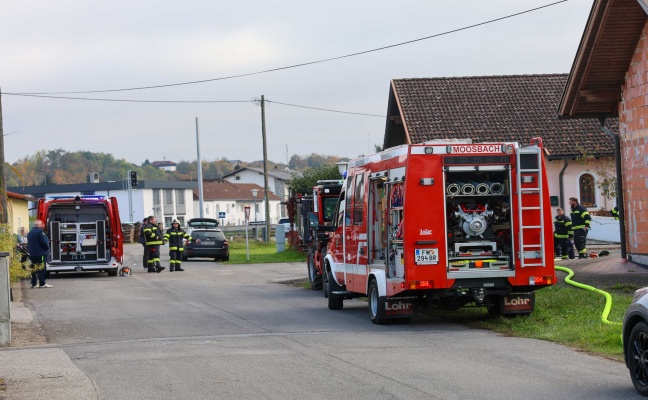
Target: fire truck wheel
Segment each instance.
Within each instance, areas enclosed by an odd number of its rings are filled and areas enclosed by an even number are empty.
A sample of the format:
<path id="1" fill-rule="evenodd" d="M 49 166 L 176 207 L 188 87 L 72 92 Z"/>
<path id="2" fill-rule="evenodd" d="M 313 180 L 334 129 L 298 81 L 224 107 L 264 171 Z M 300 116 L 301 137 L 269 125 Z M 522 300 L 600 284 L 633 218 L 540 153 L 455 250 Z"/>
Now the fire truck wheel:
<path id="1" fill-rule="evenodd" d="M 117 276 L 118 270 L 117 268 L 113 268 L 115 269 L 111 269 L 107 270 L 107 276 L 112 277 Z"/>
<path id="2" fill-rule="evenodd" d="M 384 324 L 386 321 L 384 317 L 384 313 L 385 311 L 384 306 L 385 300 L 380 298 L 378 288 L 375 279 L 371 281 L 369 286 L 368 293 L 369 312 L 371 321 L 376 324 Z"/>
<path id="3" fill-rule="evenodd" d="M 322 289 L 322 276 L 317 273 L 315 267 L 315 261 L 314 259 L 316 254 L 313 250 L 309 250 L 308 258 L 307 262 L 308 264 L 308 269 L 310 288 L 313 290 L 318 290 Z"/>
<path id="4" fill-rule="evenodd" d="M 502 315 L 501 313 L 500 304 L 500 296 L 496 295 L 491 295 L 488 300 L 487 305 L 488 314 L 492 317 L 498 317 Z"/>
<path id="5" fill-rule="evenodd" d="M 343 308 L 343 296 L 333 294 L 332 292 L 342 290 L 342 288 L 336 283 L 331 274 L 330 269 L 327 273 L 328 283 L 327 287 L 328 307 L 331 310 L 339 310 Z"/>
<path id="6" fill-rule="evenodd" d="M 322 278 L 323 284 L 323 290 L 324 298 L 328 298 L 328 290 L 329 285 L 328 280 L 328 273 L 326 272 L 327 270 L 327 265 L 325 265 L 323 266 L 324 270 Z"/>

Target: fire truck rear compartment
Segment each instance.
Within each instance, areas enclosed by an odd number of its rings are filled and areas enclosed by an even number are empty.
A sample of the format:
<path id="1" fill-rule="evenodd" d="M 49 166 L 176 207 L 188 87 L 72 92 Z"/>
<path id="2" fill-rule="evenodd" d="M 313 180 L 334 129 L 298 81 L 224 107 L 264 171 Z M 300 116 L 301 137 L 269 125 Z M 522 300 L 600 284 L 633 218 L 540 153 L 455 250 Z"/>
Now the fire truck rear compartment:
<path id="1" fill-rule="evenodd" d="M 103 206 L 91 207 L 86 206 L 77 208 L 73 205 L 66 205 L 62 206 L 52 206 L 50 210 L 49 225 L 49 234 L 52 246 L 51 253 L 51 264 L 67 264 L 108 263 L 110 259 L 110 248 L 106 210 Z"/>
<path id="2" fill-rule="evenodd" d="M 513 268 L 511 222 L 510 174 L 507 166 L 501 166 L 501 171 L 481 171 L 459 172 L 448 169 L 445 176 L 445 201 L 447 217 L 448 273 L 481 269 L 491 271 L 509 271 Z"/>

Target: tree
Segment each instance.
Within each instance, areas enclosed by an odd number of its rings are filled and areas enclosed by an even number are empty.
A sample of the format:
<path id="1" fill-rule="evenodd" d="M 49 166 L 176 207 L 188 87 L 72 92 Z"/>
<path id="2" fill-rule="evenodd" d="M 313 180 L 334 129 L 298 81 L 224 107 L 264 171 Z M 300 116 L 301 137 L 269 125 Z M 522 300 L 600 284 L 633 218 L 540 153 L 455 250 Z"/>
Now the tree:
<path id="1" fill-rule="evenodd" d="M 322 166 L 310 168 L 304 171 L 301 176 L 295 173 L 293 174 L 291 179 L 287 182 L 291 193 L 309 193 L 316 184 L 318 180 L 340 180 L 341 178 L 337 165 L 322 165 Z"/>

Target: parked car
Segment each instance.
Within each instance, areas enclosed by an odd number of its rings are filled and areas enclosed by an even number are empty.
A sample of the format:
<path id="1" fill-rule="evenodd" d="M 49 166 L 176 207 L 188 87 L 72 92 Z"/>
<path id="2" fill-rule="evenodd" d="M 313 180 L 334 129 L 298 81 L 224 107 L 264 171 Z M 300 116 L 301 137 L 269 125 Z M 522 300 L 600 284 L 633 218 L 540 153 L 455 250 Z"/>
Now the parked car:
<path id="1" fill-rule="evenodd" d="M 648 396 L 648 287 L 644 287 L 636 291 L 632 302 L 626 311 L 623 323 L 623 346 L 624 356 L 626 364 L 629 369 L 631 378 L 635 388 L 642 396 Z"/>
<path id="2" fill-rule="evenodd" d="M 185 249 L 183 253 L 183 261 L 195 257 L 213 258 L 217 261 L 220 260 L 225 261 L 229 261 L 229 244 L 223 232 L 217 228 L 199 228 L 191 228 L 191 234 L 192 240 L 185 244 Z M 200 243 L 196 242 L 200 239 Z"/>
<path id="3" fill-rule="evenodd" d="M 219 226 L 219 222 L 217 219 L 207 218 L 192 218 L 187 221 L 187 226 L 189 230 L 196 228 L 216 228 Z"/>
<path id="4" fill-rule="evenodd" d="M 285 229 L 285 233 L 288 233 L 291 229 L 290 222 L 289 218 L 281 218 L 277 224 L 284 225 Z"/>

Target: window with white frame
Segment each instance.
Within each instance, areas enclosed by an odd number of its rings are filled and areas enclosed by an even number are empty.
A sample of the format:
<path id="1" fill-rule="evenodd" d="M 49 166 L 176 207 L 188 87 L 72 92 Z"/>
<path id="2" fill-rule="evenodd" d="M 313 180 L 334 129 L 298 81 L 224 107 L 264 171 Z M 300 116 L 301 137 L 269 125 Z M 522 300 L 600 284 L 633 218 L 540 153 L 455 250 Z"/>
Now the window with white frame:
<path id="1" fill-rule="evenodd" d="M 580 176 L 579 179 L 580 204 L 581 204 L 585 207 L 596 207 L 596 185 L 595 178 L 590 173 L 585 173 Z"/>

